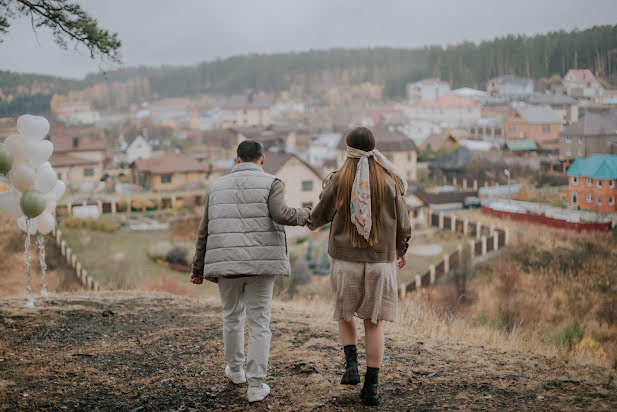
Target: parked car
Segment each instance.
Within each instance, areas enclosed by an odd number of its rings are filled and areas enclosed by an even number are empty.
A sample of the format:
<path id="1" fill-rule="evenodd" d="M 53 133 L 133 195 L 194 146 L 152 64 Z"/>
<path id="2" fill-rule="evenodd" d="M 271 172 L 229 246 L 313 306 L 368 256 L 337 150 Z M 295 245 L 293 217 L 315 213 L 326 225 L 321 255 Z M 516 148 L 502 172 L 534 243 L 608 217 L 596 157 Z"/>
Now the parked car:
<path id="1" fill-rule="evenodd" d="M 463 205 L 464 208 L 478 208 L 481 206 L 481 202 L 479 198 L 474 196 L 469 196 L 464 198 Z"/>

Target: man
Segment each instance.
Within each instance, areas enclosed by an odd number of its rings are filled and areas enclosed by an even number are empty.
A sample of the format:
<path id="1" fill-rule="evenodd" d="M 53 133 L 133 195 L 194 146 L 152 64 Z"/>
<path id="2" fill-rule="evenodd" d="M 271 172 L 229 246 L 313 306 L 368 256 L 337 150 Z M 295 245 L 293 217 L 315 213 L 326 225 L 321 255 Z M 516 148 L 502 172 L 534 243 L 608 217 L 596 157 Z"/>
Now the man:
<path id="1" fill-rule="evenodd" d="M 290 268 L 285 231 L 283 225 L 305 225 L 309 216 L 310 208 L 291 208 L 287 206 L 284 197 L 284 185 L 279 179 L 264 172 L 262 168 L 265 160 L 261 145 L 254 141 L 243 141 L 237 148 L 237 161 L 230 174 L 218 178 L 210 185 L 208 200 L 199 229 L 195 255 L 192 266 L 191 281 L 196 284 L 201 284 L 204 278 L 218 283 L 222 306 L 225 361 L 225 375 L 235 384 L 242 384 L 248 379 L 248 402 L 262 401 L 270 392 L 269 386 L 264 383 L 269 355 L 271 335 L 269 327 L 272 296 L 275 275 L 289 276 Z M 244 321 L 248 314 L 248 336 L 249 337 L 246 372 L 244 372 Z"/>

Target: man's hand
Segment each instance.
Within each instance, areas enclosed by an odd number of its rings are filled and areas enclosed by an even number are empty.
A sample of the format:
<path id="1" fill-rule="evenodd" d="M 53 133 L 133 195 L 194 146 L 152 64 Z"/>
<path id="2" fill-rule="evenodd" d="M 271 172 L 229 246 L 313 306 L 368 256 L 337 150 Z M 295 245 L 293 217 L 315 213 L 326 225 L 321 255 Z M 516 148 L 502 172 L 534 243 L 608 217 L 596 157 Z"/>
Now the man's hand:
<path id="1" fill-rule="evenodd" d="M 398 262 L 397 265 L 398 269 L 401 269 L 406 265 L 407 261 L 405 255 L 402 256 L 398 257 L 397 258 Z"/>
<path id="2" fill-rule="evenodd" d="M 191 273 L 190 277 L 190 281 L 195 284 L 202 284 L 203 282 L 203 275 L 195 274 L 196 273 Z"/>

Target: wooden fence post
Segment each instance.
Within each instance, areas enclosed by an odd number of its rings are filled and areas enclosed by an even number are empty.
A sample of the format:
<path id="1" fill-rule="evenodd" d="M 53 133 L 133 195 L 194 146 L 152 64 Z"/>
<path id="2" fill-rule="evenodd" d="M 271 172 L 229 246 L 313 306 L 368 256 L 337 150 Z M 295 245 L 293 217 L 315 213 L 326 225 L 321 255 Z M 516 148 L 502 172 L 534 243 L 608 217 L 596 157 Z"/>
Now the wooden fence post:
<path id="1" fill-rule="evenodd" d="M 456 216 L 454 215 L 450 215 L 451 221 L 451 232 L 456 232 Z"/>
<path id="2" fill-rule="evenodd" d="M 112 215 L 115 215 L 117 212 L 117 203 L 115 199 L 111 201 L 111 211 Z"/>
<path id="3" fill-rule="evenodd" d="M 493 250 L 495 250 L 495 251 L 499 249 L 498 241 L 499 239 L 499 233 L 497 232 L 496 231 L 493 235 Z"/>
<path id="4" fill-rule="evenodd" d="M 426 210 L 427 228 L 428 227 L 432 226 L 432 212 L 430 207 L 427 207 Z"/>
<path id="5" fill-rule="evenodd" d="M 443 212 L 439 212 L 439 229 L 443 229 L 444 225 L 444 216 Z"/>
<path id="6" fill-rule="evenodd" d="M 463 178 L 463 189 L 466 190 L 467 190 L 467 179 L 465 178 Z"/>
<path id="7" fill-rule="evenodd" d="M 469 222 L 467 218 L 466 217 L 463 221 L 463 234 L 466 236 L 468 233 L 468 226 Z"/>
<path id="8" fill-rule="evenodd" d="M 431 285 L 434 285 L 436 279 L 435 266 L 434 264 L 430 264 L 429 266 L 430 282 Z"/>
<path id="9" fill-rule="evenodd" d="M 457 185 L 457 177 L 455 176 L 454 175 L 452 185 L 455 186 Z"/>
<path id="10" fill-rule="evenodd" d="M 416 286 L 416 290 L 420 290 L 421 288 L 421 277 L 418 275 L 416 275 L 415 280 Z"/>
<path id="11" fill-rule="evenodd" d="M 481 236 L 481 234 L 482 226 L 480 222 L 477 222 L 476 225 L 476 237 L 478 240 Z"/>
<path id="12" fill-rule="evenodd" d="M 97 204 L 100 216 L 101 215 L 103 214 L 103 207 L 102 202 L 101 200 L 97 200 Z"/>
<path id="13" fill-rule="evenodd" d="M 68 216 L 71 216 L 72 214 L 72 204 L 69 202 L 67 202 L 66 205 L 68 213 Z"/>
<path id="14" fill-rule="evenodd" d="M 401 285 L 399 289 L 399 296 L 401 300 L 404 300 L 406 295 L 406 287 L 405 285 Z"/>
<path id="15" fill-rule="evenodd" d="M 470 240 L 469 242 L 471 251 L 471 257 L 473 258 L 475 255 L 475 242 L 474 240 Z"/>
<path id="16" fill-rule="evenodd" d="M 506 228 L 504 230 L 504 246 L 507 246 L 509 242 L 509 230 L 510 229 Z"/>
<path id="17" fill-rule="evenodd" d="M 482 256 L 486 255 L 487 251 L 487 240 L 486 236 L 482 236 L 481 238 L 482 246 Z"/>
<path id="18" fill-rule="evenodd" d="M 449 274 L 450 268 L 449 255 L 450 254 L 446 253 L 443 259 L 444 265 L 444 276 L 447 276 L 448 272 Z"/>

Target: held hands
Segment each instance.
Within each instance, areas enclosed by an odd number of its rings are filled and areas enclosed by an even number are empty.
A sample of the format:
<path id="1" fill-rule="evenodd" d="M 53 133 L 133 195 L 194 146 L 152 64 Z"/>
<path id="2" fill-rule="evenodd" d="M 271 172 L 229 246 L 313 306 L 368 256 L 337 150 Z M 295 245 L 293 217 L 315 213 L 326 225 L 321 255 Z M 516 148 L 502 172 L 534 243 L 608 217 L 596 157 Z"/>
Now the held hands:
<path id="1" fill-rule="evenodd" d="M 397 263 L 397 267 L 398 269 L 402 269 L 406 264 L 407 263 L 406 256 L 405 255 L 397 257 L 398 262 Z"/>
<path id="2" fill-rule="evenodd" d="M 195 274 L 196 273 L 191 273 L 190 277 L 190 281 L 195 284 L 202 284 L 203 282 L 203 275 Z"/>

